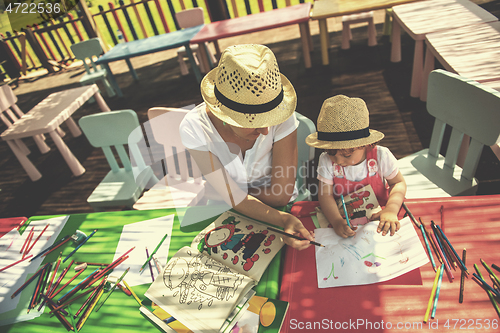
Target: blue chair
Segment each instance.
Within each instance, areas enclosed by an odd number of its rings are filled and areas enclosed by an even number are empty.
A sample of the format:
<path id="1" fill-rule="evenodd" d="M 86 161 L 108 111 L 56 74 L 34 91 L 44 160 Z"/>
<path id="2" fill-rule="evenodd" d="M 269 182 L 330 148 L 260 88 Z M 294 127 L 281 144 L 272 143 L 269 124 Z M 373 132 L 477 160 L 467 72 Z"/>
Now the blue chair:
<path id="1" fill-rule="evenodd" d="M 89 203 L 95 211 L 101 211 L 104 207 L 119 206 L 125 206 L 132 208 L 144 189 L 154 185 L 158 180 L 150 167 L 146 165 L 139 149 L 139 144 L 143 143 L 144 139 L 137 115 L 133 110 L 120 110 L 95 114 L 82 117 L 79 121 L 79 125 L 92 146 L 103 150 L 104 154 L 111 169 L 87 199 Z M 123 167 L 119 166 L 111 147 L 115 148 Z M 124 146 L 126 143 L 131 153 L 130 158 Z M 131 159 L 135 162 L 136 166 L 132 165 Z"/>
<path id="2" fill-rule="evenodd" d="M 97 67 L 92 57 L 99 57 L 103 52 L 100 42 L 98 38 L 94 38 L 71 45 L 71 49 L 76 59 L 82 60 L 86 71 L 80 80 L 80 85 L 88 85 L 93 84 L 97 81 L 101 81 L 105 87 L 108 97 L 112 97 L 116 95 L 113 89 L 107 79 L 107 73 L 106 69 Z"/>
<path id="3" fill-rule="evenodd" d="M 315 148 L 310 146 L 305 143 L 305 140 L 308 135 L 316 132 L 316 128 L 313 121 L 297 112 L 295 114 L 299 122 L 299 125 L 297 131 L 298 155 L 298 167 L 296 179 L 296 185 L 299 191 L 299 194 L 295 201 L 311 200 L 311 194 L 306 185 L 307 171 L 307 163 L 313 160 L 315 156 Z"/>
<path id="4" fill-rule="evenodd" d="M 398 165 L 407 183 L 407 198 L 417 198 L 440 197 L 463 195 L 473 195 L 477 192 L 478 180 L 474 177 L 484 145 L 492 146 L 500 139 L 500 118 L 498 114 L 500 107 L 500 92 L 485 86 L 477 82 L 443 70 L 435 70 L 429 74 L 428 86 L 427 110 L 435 119 L 429 148 L 398 160 Z M 445 156 L 440 154 L 446 126 L 452 128 Z"/>

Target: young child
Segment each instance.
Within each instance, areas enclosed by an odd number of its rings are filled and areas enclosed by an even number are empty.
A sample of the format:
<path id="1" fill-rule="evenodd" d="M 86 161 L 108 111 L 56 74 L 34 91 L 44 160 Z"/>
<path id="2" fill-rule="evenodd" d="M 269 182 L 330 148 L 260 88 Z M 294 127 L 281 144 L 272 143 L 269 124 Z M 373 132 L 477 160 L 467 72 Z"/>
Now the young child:
<path id="1" fill-rule="evenodd" d="M 321 209 L 330 224 L 338 235 L 345 238 L 352 236 L 356 233 L 347 224 L 346 220 L 342 217 L 335 200 L 355 191 L 368 184 L 371 186 L 381 206 L 385 206 L 381 211 L 372 215 L 371 220 L 380 220 L 377 231 L 385 235 L 390 231 L 391 236 L 401 228 L 397 216 L 406 194 L 406 183 L 401 173 L 397 167 L 397 161 L 388 148 L 376 145 L 385 135 L 380 132 L 369 128 L 369 113 L 365 102 L 359 98 L 352 98 L 342 95 L 337 95 L 324 101 L 317 122 L 318 132 L 309 135 L 306 139 L 307 144 L 316 148 L 325 149 L 319 159 L 318 169 L 319 191 L 318 195 Z"/>

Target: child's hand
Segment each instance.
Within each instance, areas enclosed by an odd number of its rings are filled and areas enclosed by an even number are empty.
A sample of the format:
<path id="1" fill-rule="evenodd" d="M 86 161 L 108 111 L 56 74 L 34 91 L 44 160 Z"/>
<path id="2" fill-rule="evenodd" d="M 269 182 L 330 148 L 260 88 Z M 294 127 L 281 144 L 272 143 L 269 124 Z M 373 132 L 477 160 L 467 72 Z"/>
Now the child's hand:
<path id="1" fill-rule="evenodd" d="M 375 220 L 380 219 L 380 222 L 378 226 L 377 231 L 378 233 L 382 232 L 382 235 L 385 236 L 388 232 L 390 229 L 390 236 L 393 236 L 400 228 L 400 223 L 398 219 L 396 214 L 382 210 L 382 211 L 372 215 L 371 220 Z"/>
<path id="2" fill-rule="evenodd" d="M 358 227 L 353 227 L 352 229 L 348 226 L 346 221 L 342 219 L 343 220 L 339 220 L 332 224 L 332 226 L 337 235 L 338 235 L 344 238 L 347 238 L 355 235 L 355 231 Z"/>

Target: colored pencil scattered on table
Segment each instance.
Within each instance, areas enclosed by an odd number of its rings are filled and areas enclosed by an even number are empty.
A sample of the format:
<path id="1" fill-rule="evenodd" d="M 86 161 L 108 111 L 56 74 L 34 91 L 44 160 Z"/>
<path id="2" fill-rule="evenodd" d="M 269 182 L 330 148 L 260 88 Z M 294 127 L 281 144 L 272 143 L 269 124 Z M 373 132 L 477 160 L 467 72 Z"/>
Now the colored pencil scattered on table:
<path id="1" fill-rule="evenodd" d="M 74 280 L 81 274 L 82 274 L 84 270 L 82 270 L 78 272 L 71 278 L 62 286 L 56 291 L 55 292 L 51 294 L 49 298 L 53 299 L 53 298 L 63 290 Z"/>
<path id="2" fill-rule="evenodd" d="M 130 267 L 128 267 L 116 282 L 110 289 L 106 296 L 98 306 L 97 305 L 96 312 L 102 307 L 102 306 L 105 302 L 110 296 L 112 292 L 116 289 L 117 285 L 121 282 L 130 269 Z"/>
<path id="3" fill-rule="evenodd" d="M 72 313 L 70 306 L 68 304 L 67 310 L 68 308 L 68 313 L 71 320 L 71 323 L 74 331 L 76 332 L 76 324 L 75 319 L 73 315 L 73 311 Z"/>
<path id="4" fill-rule="evenodd" d="M 23 258 L 27 255 L 27 251 L 29 247 L 34 234 L 34 226 L 33 226 L 28 236 L 26 246 L 24 249 L 23 254 Z"/>
<path id="5" fill-rule="evenodd" d="M 61 309 L 65 307 L 69 304 L 73 303 L 73 302 L 89 293 L 94 291 L 98 286 L 95 287 L 91 289 L 89 289 L 70 299 L 59 305 L 54 309 L 49 312 L 50 313 L 52 313 Z"/>
<path id="6" fill-rule="evenodd" d="M 32 232 L 33 232 L 34 228 L 34 225 L 31 230 L 28 234 L 19 253 L 23 253 L 25 249 Z"/>
<path id="7" fill-rule="evenodd" d="M 414 223 L 417 228 L 420 228 L 420 223 L 417 222 L 417 221 L 405 203 L 403 201 L 402 206 L 410 218 L 410 220 Z"/>
<path id="8" fill-rule="evenodd" d="M 125 285 L 127 289 L 131 292 L 132 295 L 138 303 L 139 305 L 143 305 L 142 304 L 140 300 L 133 290 L 127 283 L 125 280 L 122 280 L 122 281 Z"/>
<path id="9" fill-rule="evenodd" d="M 493 276 L 493 280 L 500 284 L 500 280 L 495 274 L 493 271 L 487 264 L 483 259 L 480 259 L 481 264 L 483 265 L 488 272 L 489 274 Z"/>
<path id="10" fill-rule="evenodd" d="M 453 253 L 453 254 L 457 260 L 458 264 L 459 264 L 460 268 L 468 274 L 468 270 L 464 263 L 460 258 L 458 254 L 455 250 L 451 243 L 440 226 L 438 225 L 436 225 L 437 228 Z"/>
<path id="11" fill-rule="evenodd" d="M 439 296 L 442 282 L 443 273 L 443 269 L 441 269 L 440 272 L 435 296 L 434 300 L 433 307 L 431 315 L 431 319 L 434 319 L 436 313 Z"/>
<path id="12" fill-rule="evenodd" d="M 40 275 L 49 264 L 50 263 L 47 263 L 42 267 L 33 275 L 22 285 L 11 295 L 11 298 L 13 298 L 17 296 L 23 290 L 34 280 Z"/>
<path id="13" fill-rule="evenodd" d="M 65 243 L 67 241 L 69 241 L 71 236 L 70 235 L 66 235 L 68 236 L 65 236 L 61 239 L 43 250 L 30 260 L 31 261 L 35 260 L 36 259 L 41 256 L 46 255 Z"/>
<path id="14" fill-rule="evenodd" d="M 98 286 L 94 287 L 93 289 L 89 289 L 89 290 L 93 290 L 92 294 L 90 295 L 84 303 L 75 314 L 75 318 L 79 315 L 81 311 L 83 311 L 86 307 L 92 300 L 95 296 L 101 289 L 101 287 L 104 287 L 105 282 L 106 284 L 107 279 L 105 276 L 101 281 Z"/>
<path id="15" fill-rule="evenodd" d="M 280 234 L 283 235 L 299 240 L 307 240 L 307 239 L 291 234 L 288 233 L 282 230 L 271 227 L 268 226 L 267 229 Z M 324 247 L 324 245 L 314 241 L 309 241 L 309 243 L 317 246 Z"/>
<path id="16" fill-rule="evenodd" d="M 40 233 L 34 241 L 27 250 L 26 254 L 30 254 L 29 253 L 41 237 L 48 227 L 49 227 L 50 223 L 48 223 Z"/>
<path id="17" fill-rule="evenodd" d="M 97 268 L 96 270 L 83 279 L 74 287 L 64 295 L 60 297 L 57 301 L 59 303 L 63 302 L 64 301 L 70 297 L 82 288 L 82 286 L 84 286 L 86 281 L 92 277 L 98 270 Z M 77 273 L 80 274 L 85 270 L 82 270 Z"/>
<path id="18" fill-rule="evenodd" d="M 144 263 L 139 271 L 140 272 L 142 272 L 146 266 L 150 261 L 151 260 L 153 255 L 155 255 L 158 250 L 166 238 L 167 238 L 168 234 L 165 234 L 161 240 L 157 245 L 153 252 L 149 255 L 147 259 Z"/>
<path id="19" fill-rule="evenodd" d="M 422 224 L 420 224 L 420 228 L 424 241 L 427 251 L 428 255 L 434 270 L 435 271 L 437 270 L 436 266 L 429 243 L 426 233 Z"/>
<path id="20" fill-rule="evenodd" d="M 500 317 L 500 309 L 495 299 L 494 295 L 489 289 L 485 287 L 481 281 L 476 278 L 476 276 L 482 277 L 482 275 L 477 265 L 478 264 L 474 264 L 474 268 L 476 271 L 476 273 L 473 273 L 473 280 L 484 289 L 488 296 L 498 316 Z"/>
<path id="21" fill-rule="evenodd" d="M 463 303 L 464 292 L 465 284 L 465 272 L 463 269 L 461 273 L 460 288 L 459 299 L 459 303 Z M 462 257 L 462 261 L 464 264 L 465 266 L 466 260 L 466 248 L 463 249 Z"/>
<path id="22" fill-rule="evenodd" d="M 152 280 L 154 283 L 154 275 L 152 267 L 151 260 L 148 263 L 149 267 Z M 148 251 L 147 246 L 145 249 L 146 253 L 146 257 L 148 258 L 150 257 Z M 152 259 L 152 256 L 151 257 Z"/>
<path id="23" fill-rule="evenodd" d="M 116 259 L 111 263 L 105 267 L 97 274 L 96 275 L 93 280 L 88 283 L 86 287 L 88 288 L 89 287 L 98 280 L 117 266 L 127 259 L 128 257 L 127 255 L 133 250 L 135 249 L 135 246 L 134 246 Z"/>
<path id="24" fill-rule="evenodd" d="M 0 272 L 1 272 L 5 270 L 22 262 L 25 260 L 26 260 L 33 256 L 32 255 L 28 255 L 30 256 L 25 257 L 10 264 L 2 268 L 0 268 Z"/>
<path id="25" fill-rule="evenodd" d="M 49 298 L 53 298 L 55 296 L 54 293 L 57 288 L 64 277 L 70 269 L 70 268 L 74 262 L 75 261 L 71 261 L 71 262 L 61 273 L 56 282 L 52 288 L 50 293 Z"/>
<path id="26" fill-rule="evenodd" d="M 82 246 L 97 232 L 97 229 L 96 229 L 88 236 L 79 244 L 76 247 L 71 253 L 67 255 L 63 261 L 63 263 L 68 259 Z"/>
<path id="27" fill-rule="evenodd" d="M 431 310 L 434 300 L 434 296 L 436 291 L 440 273 L 443 267 L 443 265 L 441 265 L 438 269 L 436 273 L 428 303 L 427 309 L 425 313 L 423 322 L 426 323 L 427 323 Z"/>
<path id="28" fill-rule="evenodd" d="M 435 244 L 436 248 L 437 248 L 442 259 L 443 264 L 447 274 L 448 278 L 450 282 L 453 282 L 454 277 L 452 273 L 448 263 L 442 251 L 437 238 L 436 237 L 434 233 L 432 233 L 431 236 L 431 238 Z"/>
<path id="29" fill-rule="evenodd" d="M 495 264 L 492 264 L 492 268 L 493 268 L 499 272 L 500 272 L 500 267 Z"/>
<path id="30" fill-rule="evenodd" d="M 104 284 L 103 284 L 100 289 L 98 293 L 94 297 L 94 298 L 89 305 L 87 309 L 86 309 L 77 323 L 77 330 L 80 330 L 90 315 L 97 303 L 100 299 L 104 291 Z"/>

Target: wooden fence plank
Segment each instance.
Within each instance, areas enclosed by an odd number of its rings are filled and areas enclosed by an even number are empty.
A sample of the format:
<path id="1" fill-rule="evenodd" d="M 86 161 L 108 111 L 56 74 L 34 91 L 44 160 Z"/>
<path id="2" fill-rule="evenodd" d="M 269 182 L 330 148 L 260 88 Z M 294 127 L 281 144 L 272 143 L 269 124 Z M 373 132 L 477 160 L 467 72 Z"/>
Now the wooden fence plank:
<path id="1" fill-rule="evenodd" d="M 120 8 L 117 9 L 121 9 L 126 20 L 129 28 L 131 32 L 134 39 L 135 40 L 139 39 L 138 38 L 133 24 L 131 20 L 126 7 L 124 7 L 124 3 L 123 0 L 119 0 Z"/>

